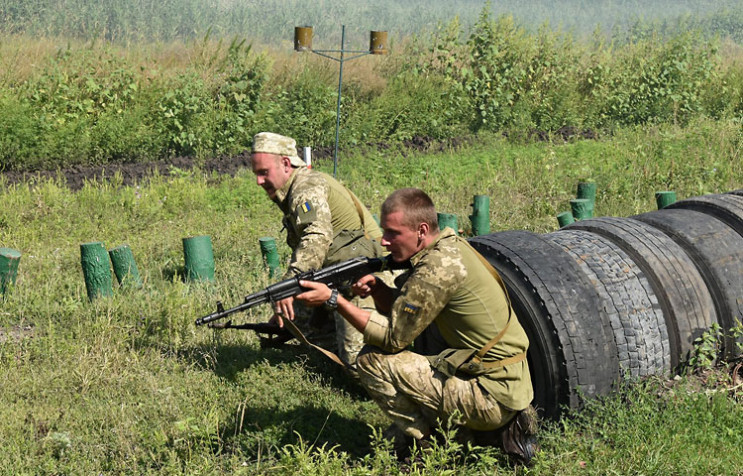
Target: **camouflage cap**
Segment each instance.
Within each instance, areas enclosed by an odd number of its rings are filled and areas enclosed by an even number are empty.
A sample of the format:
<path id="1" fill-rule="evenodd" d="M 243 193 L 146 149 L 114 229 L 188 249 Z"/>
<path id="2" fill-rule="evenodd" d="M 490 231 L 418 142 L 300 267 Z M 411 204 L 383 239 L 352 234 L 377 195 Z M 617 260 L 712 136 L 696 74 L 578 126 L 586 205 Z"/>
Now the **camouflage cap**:
<path id="1" fill-rule="evenodd" d="M 297 154 L 296 145 L 296 141 L 292 138 L 269 132 L 262 132 L 255 135 L 253 141 L 252 149 L 251 153 L 268 153 L 287 157 L 290 159 L 292 166 L 297 167 L 306 166 L 306 164 Z"/>

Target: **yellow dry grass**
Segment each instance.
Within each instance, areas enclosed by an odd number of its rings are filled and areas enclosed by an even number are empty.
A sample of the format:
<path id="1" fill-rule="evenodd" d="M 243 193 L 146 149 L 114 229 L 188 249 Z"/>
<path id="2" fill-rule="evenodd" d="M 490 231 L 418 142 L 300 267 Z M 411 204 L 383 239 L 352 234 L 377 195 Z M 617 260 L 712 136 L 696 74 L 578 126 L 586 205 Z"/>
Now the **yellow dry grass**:
<path id="1" fill-rule="evenodd" d="M 100 41 L 86 42 L 48 37 L 7 36 L 0 38 L 0 83 L 18 85 L 43 72 L 56 55 L 66 50 L 75 51 L 84 50 L 91 58 L 114 58 L 141 72 L 145 79 L 174 77 L 192 71 L 208 83 L 219 78 L 219 67 L 229 48 L 231 42 L 208 39 L 185 42 L 179 41 L 164 43 L 144 43 L 133 45 L 123 45 Z M 244 43 L 251 46 L 253 55 L 261 55 L 268 62 L 273 80 L 279 84 L 310 67 L 318 77 L 331 84 L 337 83 L 339 62 L 310 53 L 298 53 L 293 51 L 291 41 L 280 46 Z M 355 85 L 356 89 L 365 92 L 378 92 L 386 86 L 385 65 L 399 61 L 394 52 L 389 56 L 369 55 L 343 62 L 343 85 Z M 105 62 L 96 65 L 102 75 L 107 73 Z M 339 54 L 329 54 L 339 59 Z"/>

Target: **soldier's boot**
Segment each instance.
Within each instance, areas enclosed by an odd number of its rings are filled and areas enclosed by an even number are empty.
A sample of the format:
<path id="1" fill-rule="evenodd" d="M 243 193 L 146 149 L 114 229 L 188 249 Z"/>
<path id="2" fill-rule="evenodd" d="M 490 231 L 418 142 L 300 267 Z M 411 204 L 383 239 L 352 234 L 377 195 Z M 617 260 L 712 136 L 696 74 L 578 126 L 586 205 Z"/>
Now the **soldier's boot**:
<path id="1" fill-rule="evenodd" d="M 518 464 L 530 465 L 535 454 L 539 451 L 539 447 L 536 435 L 538 423 L 535 409 L 531 405 L 524 410 L 517 412 L 516 416 L 507 424 L 501 429 L 500 438 L 503 451 Z"/>
<path id="2" fill-rule="evenodd" d="M 395 424 L 391 424 L 383 433 L 383 438 L 392 442 L 392 449 L 398 461 L 407 465 L 413 464 L 413 451 L 414 445 L 418 450 L 415 460 L 420 459 L 420 451 L 430 450 L 432 445 L 430 438 L 417 439 L 408 435 Z"/>
<path id="3" fill-rule="evenodd" d="M 538 425 L 537 414 L 533 407 L 529 406 L 515 415 L 507 424 L 500 428 L 490 431 L 473 431 L 477 443 L 481 445 L 498 447 L 515 463 L 527 466 L 531 464 L 532 459 L 539 450 L 536 434 Z"/>
<path id="4" fill-rule="evenodd" d="M 411 449 L 413 444 L 414 438 L 403 432 L 398 426 L 393 423 L 389 427 L 385 429 L 382 436 L 386 440 L 390 441 L 392 444 L 392 449 L 398 461 L 403 461 L 411 456 Z"/>

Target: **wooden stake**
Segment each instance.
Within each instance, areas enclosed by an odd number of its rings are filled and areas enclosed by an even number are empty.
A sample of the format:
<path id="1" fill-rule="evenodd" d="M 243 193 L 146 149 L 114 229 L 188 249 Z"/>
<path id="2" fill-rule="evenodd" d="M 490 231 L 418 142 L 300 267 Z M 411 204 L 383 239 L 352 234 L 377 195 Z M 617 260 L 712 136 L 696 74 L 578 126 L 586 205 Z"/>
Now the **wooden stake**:
<path id="1" fill-rule="evenodd" d="M 0 248 L 0 294 L 5 295 L 6 291 L 12 286 L 15 285 L 21 254 L 19 251 L 9 248 Z"/>
<path id="2" fill-rule="evenodd" d="M 472 228 L 472 232 L 473 236 L 488 234 L 490 233 L 490 209 L 489 211 L 490 199 L 488 195 L 474 195 L 472 206 L 473 208 L 473 213 L 470 217 Z"/>
<path id="3" fill-rule="evenodd" d="M 194 281 L 214 281 L 215 266 L 214 261 L 212 245 L 210 236 L 204 235 L 185 238 L 183 238 L 183 244 L 186 276 L 187 280 Z"/>
<path id="4" fill-rule="evenodd" d="M 263 237 L 259 239 L 260 248 L 262 253 L 264 264 L 268 269 L 270 278 L 276 277 L 280 271 L 280 262 L 277 249 L 277 246 L 274 238 L 270 237 Z"/>
<path id="5" fill-rule="evenodd" d="M 438 217 L 439 227 L 442 231 L 447 226 L 453 229 L 458 236 L 458 220 L 456 214 L 442 213 L 438 213 L 437 215 Z"/>
<path id="6" fill-rule="evenodd" d="M 121 287 L 130 287 L 141 288 L 143 284 L 138 271 L 131 248 L 126 244 L 110 249 L 109 254 L 113 267 L 114 273 Z"/>

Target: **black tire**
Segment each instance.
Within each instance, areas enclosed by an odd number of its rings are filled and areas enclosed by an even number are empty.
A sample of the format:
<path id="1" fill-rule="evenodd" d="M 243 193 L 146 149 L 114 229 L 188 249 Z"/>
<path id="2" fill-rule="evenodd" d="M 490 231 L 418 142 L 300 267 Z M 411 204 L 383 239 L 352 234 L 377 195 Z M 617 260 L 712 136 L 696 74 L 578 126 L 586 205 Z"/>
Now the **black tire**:
<path id="1" fill-rule="evenodd" d="M 653 227 L 640 221 L 629 218 L 602 217 L 594 219 L 582 220 L 570 225 L 565 229 L 581 229 L 602 235 L 616 244 L 631 257 L 641 269 L 650 282 L 662 308 L 669 337 L 672 370 L 676 370 L 692 353 L 695 339 L 699 337 L 717 321 L 714 304 L 705 283 L 696 267 L 684 250 L 666 235 Z"/>
<path id="2" fill-rule="evenodd" d="M 730 194 L 738 195 L 739 196 L 743 196 L 743 189 L 740 189 L 736 190 L 728 192 Z"/>
<path id="3" fill-rule="evenodd" d="M 669 205 L 666 209 L 686 209 L 701 212 L 715 217 L 724 222 L 743 237 L 743 196 L 733 193 L 728 194 L 722 194 L 698 196 L 682 200 Z"/>
<path id="4" fill-rule="evenodd" d="M 498 271 L 506 284 L 513 307 L 530 340 L 528 358 L 535 394 L 534 404 L 547 418 L 557 418 L 564 407 L 579 408 L 583 398 L 609 393 L 619 374 L 616 347 L 608 320 L 600 315 L 597 294 L 574 261 L 560 248 L 538 235 L 523 231 L 507 231 L 471 238 L 470 242 Z"/>
<path id="5" fill-rule="evenodd" d="M 606 238 L 594 233 L 581 230 L 559 230 L 544 236 L 564 249 L 575 261 L 592 283 L 601 300 L 600 306 L 606 313 L 610 321 L 618 353 L 619 366 L 623 376 L 634 377 L 669 374 L 671 369 L 671 354 L 667 328 L 660 305 L 651 285 L 641 270 L 623 250 Z"/>
<path id="6" fill-rule="evenodd" d="M 743 237 L 726 224 L 714 217 L 694 210 L 678 209 L 664 209 L 635 216 L 634 218 L 649 224 L 662 231 L 682 247 L 693 261 L 703 278 L 712 297 L 720 324 L 728 335 L 724 342 L 723 357 L 733 357 L 739 353 L 735 341 L 727 331 L 736 326 L 736 322 L 743 322 Z"/>

